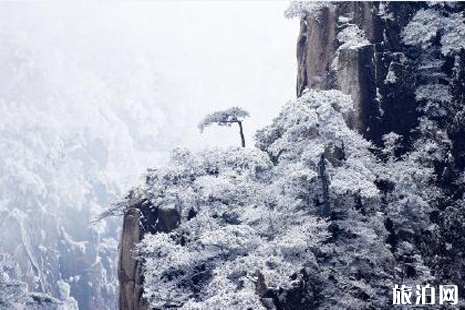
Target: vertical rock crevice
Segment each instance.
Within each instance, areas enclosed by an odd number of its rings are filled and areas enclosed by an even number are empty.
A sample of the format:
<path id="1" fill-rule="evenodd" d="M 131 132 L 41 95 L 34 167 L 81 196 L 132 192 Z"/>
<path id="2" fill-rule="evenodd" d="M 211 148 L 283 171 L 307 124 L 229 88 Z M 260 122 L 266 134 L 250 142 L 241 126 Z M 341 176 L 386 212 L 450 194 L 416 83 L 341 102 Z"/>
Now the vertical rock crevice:
<path id="1" fill-rule="evenodd" d="M 393 131 L 403 135 L 408 133 L 417 125 L 415 107 L 408 102 L 414 102 L 414 86 L 411 75 L 408 71 L 408 63 L 397 67 L 399 80 L 394 85 L 385 82 L 390 70 L 394 70 L 406 48 L 401 42 L 400 33 L 403 26 L 409 21 L 408 12 L 412 11 L 414 5 L 406 3 L 393 4 L 396 8 L 390 18 L 381 17 L 380 4 L 375 2 L 337 2 L 332 5 L 302 17 L 297 49 L 298 76 L 297 81 L 297 97 L 301 96 L 306 88 L 323 90 L 336 89 L 352 97 L 354 104 L 354 113 L 350 115 L 348 121 L 351 126 L 377 145 L 382 144 L 382 136 L 386 133 Z M 354 24 L 362 31 L 369 44 L 357 46 L 345 46 L 338 40 L 338 36 L 344 28 Z M 399 113 L 406 117 L 398 118 Z"/>

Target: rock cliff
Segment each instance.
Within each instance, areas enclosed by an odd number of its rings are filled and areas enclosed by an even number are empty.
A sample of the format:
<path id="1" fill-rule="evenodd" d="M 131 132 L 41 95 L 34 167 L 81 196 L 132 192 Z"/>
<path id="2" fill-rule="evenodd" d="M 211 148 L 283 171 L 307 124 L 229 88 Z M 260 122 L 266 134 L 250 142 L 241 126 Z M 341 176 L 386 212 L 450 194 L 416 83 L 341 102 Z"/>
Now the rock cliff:
<path id="1" fill-rule="evenodd" d="M 459 218 L 463 218 L 463 169 L 465 164 L 463 152 L 464 72 L 465 53 L 458 40 L 448 37 L 447 29 L 462 29 L 464 4 L 431 4 L 420 2 L 340 2 L 317 4 L 300 2 L 291 4 L 289 16 L 300 16 L 300 31 L 297 42 L 297 97 L 303 97 L 309 89 L 325 90 L 336 89 L 352 98 L 355 110 L 345 117 L 348 125 L 374 144 L 372 151 L 381 161 L 388 161 L 386 154 L 392 151 L 397 159 L 407 152 L 425 152 L 430 156 L 426 159 L 435 176 L 428 185 L 443 193 L 428 203 L 432 211 L 427 212 L 424 222 L 413 223 L 407 228 L 389 213 L 389 200 L 396 186 L 380 176 L 376 176 L 376 186 L 383 195 L 378 205 L 385 216 L 383 229 L 387 231 L 386 241 L 394 260 L 406 266 L 422 256 L 421 264 L 416 260 L 417 267 L 409 267 L 402 271 L 402 276 L 412 277 L 421 275 L 419 265 L 425 264 L 431 271 L 437 280 L 445 279 L 460 286 L 464 282 L 457 270 L 464 270 L 450 260 L 463 260 L 462 248 L 465 243 L 461 235 Z M 140 263 L 134 256 L 136 245 L 146 233 L 171 232 L 177 228 L 181 218 L 175 209 L 160 209 L 150 201 L 129 202 L 125 211 L 123 232 L 121 237 L 119 271 L 121 309 L 140 310 L 147 309 L 148 304 L 142 297 L 144 280 Z M 306 301 L 305 307 L 320 307 L 326 309 L 319 292 L 312 290 L 317 286 L 304 272 L 291 290 L 277 292 L 263 286 L 261 274 L 257 275 L 256 288 L 265 309 L 300 309 L 299 302 Z M 329 161 L 334 168 L 344 161 L 344 144 L 341 145 L 338 156 L 323 154 L 321 180 L 325 169 L 324 163 Z M 435 24 L 436 34 L 431 37 L 415 39 L 425 33 L 417 34 L 415 26 L 430 27 L 427 20 L 443 20 Z M 423 230 L 424 235 L 414 235 L 409 228 L 429 222 L 436 228 L 435 232 Z M 356 208 L 365 216 L 362 199 L 355 197 Z M 330 224 L 332 236 L 343 234 L 338 225 Z M 403 247 L 409 243 L 416 244 L 408 255 Z M 395 148 L 390 148 L 390 138 L 399 140 Z M 430 14 L 433 18 L 422 20 L 423 14 Z M 362 300 L 370 299 L 365 296 L 357 296 Z M 425 145 L 434 146 L 425 151 Z M 337 165 L 330 161 L 337 159 Z M 436 95 L 442 92 L 442 98 Z"/>
<path id="2" fill-rule="evenodd" d="M 139 199 L 130 199 L 128 206 L 124 213 L 123 224 L 119 249 L 119 253 L 118 274 L 120 286 L 119 305 L 120 309 L 137 310 L 144 310 L 149 308 L 147 302 L 143 297 L 143 285 L 142 262 L 135 258 L 136 246 L 143 238 L 146 233 L 169 232 L 176 228 L 180 220 L 180 216 L 175 209 L 162 210 L 157 208 L 152 208 L 148 201 Z"/>
<path id="3" fill-rule="evenodd" d="M 408 47 L 401 43 L 401 31 L 409 21 L 409 17 L 418 9 L 418 4 L 412 3 L 352 2 L 339 2 L 316 11 L 305 13 L 301 20 L 300 32 L 297 47 L 298 70 L 297 83 L 297 96 L 301 95 L 305 88 L 322 89 L 337 89 L 351 96 L 355 104 L 355 115 L 351 118 L 352 127 L 363 133 L 365 137 L 379 144 L 383 134 L 393 131 L 403 134 L 408 133 L 416 124 L 416 118 L 414 94 L 413 73 L 410 67 L 401 63 Z M 358 28 L 366 41 L 362 42 L 344 42 L 344 32 L 354 27 Z M 386 82 L 386 78 L 391 69 L 398 78 L 394 86 Z M 404 116 L 401 118 L 395 116 L 400 114 Z M 389 13 L 384 12 L 389 8 Z"/>
<path id="4" fill-rule="evenodd" d="M 140 242 L 143 233 L 142 228 L 140 225 L 140 211 L 136 208 L 131 208 L 126 211 L 124 216 L 123 227 L 120 244 L 119 264 L 118 275 L 120 282 L 120 294 L 119 301 L 120 309 L 143 309 L 147 308 L 143 304 L 142 295 L 143 291 L 142 284 L 141 267 L 139 261 L 134 259 L 134 255 L 136 248 L 136 244 Z"/>

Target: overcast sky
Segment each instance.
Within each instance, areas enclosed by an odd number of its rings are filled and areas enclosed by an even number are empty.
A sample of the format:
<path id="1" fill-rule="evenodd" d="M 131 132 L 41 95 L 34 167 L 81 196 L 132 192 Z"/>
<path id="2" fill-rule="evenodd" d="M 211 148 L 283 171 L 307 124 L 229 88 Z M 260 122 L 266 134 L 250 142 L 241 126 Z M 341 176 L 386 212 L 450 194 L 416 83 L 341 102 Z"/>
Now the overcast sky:
<path id="1" fill-rule="evenodd" d="M 289 2 L 268 1 L 161 1 L 81 3 L 63 2 L 24 3 L 4 2 L 0 4 L 0 34 L 22 39 L 33 47 L 31 53 L 42 54 L 43 66 L 54 67 L 48 74 L 56 79 L 70 80 L 64 87 L 74 87 L 76 92 L 86 92 L 90 87 L 95 92 L 104 91 L 113 95 L 115 106 L 131 100 L 138 103 L 139 114 L 154 124 L 146 130 L 154 133 L 150 139 L 160 140 L 159 149 L 154 151 L 164 152 L 175 146 L 197 147 L 220 145 L 240 145 L 236 129 L 220 128 L 208 128 L 203 135 L 198 132 L 196 125 L 206 113 L 234 106 L 242 106 L 252 114 L 245 124 L 248 146 L 252 144 L 251 138 L 256 129 L 268 124 L 287 100 L 294 98 L 296 68 L 295 45 L 298 32 L 297 20 L 287 20 L 282 15 Z M 85 74 L 85 78 L 71 80 L 72 72 L 78 69 Z M 69 105 L 79 105 L 79 102 L 69 102 Z"/>

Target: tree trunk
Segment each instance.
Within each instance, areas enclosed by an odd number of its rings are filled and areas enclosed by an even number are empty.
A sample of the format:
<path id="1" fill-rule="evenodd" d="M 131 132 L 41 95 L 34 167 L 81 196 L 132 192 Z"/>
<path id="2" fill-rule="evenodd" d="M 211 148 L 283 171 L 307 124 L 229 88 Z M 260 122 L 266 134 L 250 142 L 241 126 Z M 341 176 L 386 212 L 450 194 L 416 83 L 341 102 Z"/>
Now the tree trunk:
<path id="1" fill-rule="evenodd" d="M 325 217 L 329 216 L 331 211 L 330 208 L 329 181 L 330 183 L 329 178 L 326 169 L 326 160 L 324 155 L 322 153 L 321 158 L 319 164 L 319 172 L 322 184 L 323 200 L 323 207 L 321 211 L 321 217 Z"/>
<path id="2" fill-rule="evenodd" d="M 242 147 L 246 148 L 245 147 L 245 139 L 243 129 L 242 122 L 240 121 L 238 121 L 239 128 L 240 132 L 241 142 Z"/>

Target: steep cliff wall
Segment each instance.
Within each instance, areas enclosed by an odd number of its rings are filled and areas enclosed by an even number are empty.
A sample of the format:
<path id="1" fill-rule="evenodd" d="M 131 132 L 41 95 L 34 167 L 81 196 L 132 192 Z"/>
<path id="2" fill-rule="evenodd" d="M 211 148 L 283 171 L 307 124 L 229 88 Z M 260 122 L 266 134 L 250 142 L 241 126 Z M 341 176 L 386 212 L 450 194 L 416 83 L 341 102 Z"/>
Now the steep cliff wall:
<path id="1" fill-rule="evenodd" d="M 130 199 L 128 206 L 124 213 L 123 226 L 119 248 L 118 274 L 120 286 L 119 303 L 119 308 L 126 310 L 144 310 L 148 309 L 148 303 L 143 297 L 143 285 L 142 262 L 136 258 L 137 254 L 137 250 L 136 246 L 143 238 L 146 233 L 169 232 L 176 228 L 181 218 L 175 209 L 162 209 L 154 208 L 147 200 L 141 199 Z"/>
<path id="2" fill-rule="evenodd" d="M 134 259 L 137 244 L 142 240 L 143 230 L 140 224 L 140 212 L 137 208 L 133 207 L 126 210 L 124 215 L 123 228 L 120 242 L 118 275 L 120 283 L 119 308 L 121 309 L 140 310 L 148 308 L 144 304 L 142 297 L 143 290 L 142 285 L 142 281 L 140 261 Z"/>
<path id="3" fill-rule="evenodd" d="M 387 5 L 379 2 L 336 2 L 315 12 L 309 12 L 301 18 L 301 27 L 297 47 L 298 70 L 297 85 L 297 96 L 301 95 L 305 88 L 320 89 L 337 89 L 352 96 L 355 104 L 355 112 L 350 121 L 353 127 L 378 144 L 381 143 L 381 136 L 387 132 L 394 131 L 400 134 L 406 134 L 416 126 L 414 100 L 414 85 L 412 81 L 412 72 L 408 66 L 398 66 L 407 47 L 401 43 L 400 30 L 409 22 L 409 15 L 415 11 L 415 3 L 390 3 L 390 15 L 384 11 Z M 391 69 L 398 78 L 394 86 L 385 80 Z M 402 119 L 395 116 L 402 114 Z M 359 33 L 353 33 L 359 29 Z"/>
<path id="4" fill-rule="evenodd" d="M 463 278 L 457 275 L 457 270 L 464 270 L 453 263 L 460 257 L 464 242 L 459 236 L 464 211 L 463 194 L 464 145 L 465 76 L 463 67 L 465 59 L 465 6 L 463 2 L 336 2 L 317 5 L 305 1 L 293 3 L 288 13 L 292 17 L 298 16 L 302 19 L 297 47 L 298 70 L 297 79 L 297 96 L 301 96 L 306 89 L 337 89 L 351 96 L 355 105 L 355 112 L 347 118 L 351 126 L 380 149 L 389 145 L 385 135 L 391 132 L 398 134 L 393 136 L 399 139 L 396 144 L 396 156 L 410 152 L 429 151 L 423 160 L 435 174 L 431 181 L 443 191 L 443 198 L 428 202 L 434 209 L 428 215 L 443 237 L 442 241 L 431 237 L 431 244 L 418 246 L 435 276 L 449 282 L 463 283 Z M 396 234 L 391 231 L 390 242 L 395 249 L 407 233 Z M 386 223 L 389 230 L 395 218 L 388 218 Z"/>

